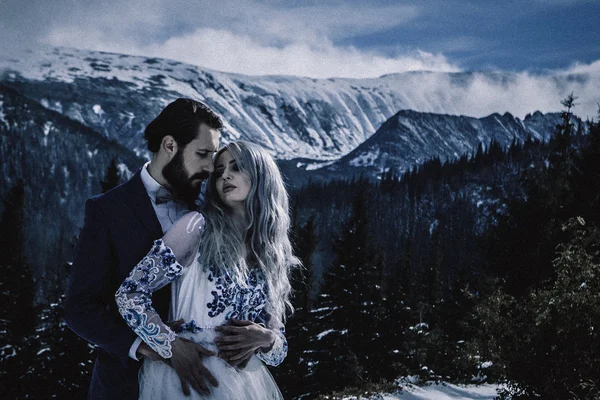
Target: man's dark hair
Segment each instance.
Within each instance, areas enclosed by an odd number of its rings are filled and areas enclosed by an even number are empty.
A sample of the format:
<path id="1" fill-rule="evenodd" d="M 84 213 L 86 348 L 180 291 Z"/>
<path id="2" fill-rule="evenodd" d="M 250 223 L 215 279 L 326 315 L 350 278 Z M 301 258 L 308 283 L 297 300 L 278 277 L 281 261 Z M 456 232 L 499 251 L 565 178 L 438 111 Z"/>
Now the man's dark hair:
<path id="1" fill-rule="evenodd" d="M 212 128 L 220 130 L 223 126 L 221 119 L 207 106 L 200 102 L 191 99 L 183 98 L 179 98 L 165 107 L 162 111 L 146 128 L 144 134 L 148 150 L 154 153 L 158 152 L 161 143 L 164 137 L 168 135 L 173 137 L 181 149 L 197 137 L 198 131 L 198 126 L 203 122 Z"/>

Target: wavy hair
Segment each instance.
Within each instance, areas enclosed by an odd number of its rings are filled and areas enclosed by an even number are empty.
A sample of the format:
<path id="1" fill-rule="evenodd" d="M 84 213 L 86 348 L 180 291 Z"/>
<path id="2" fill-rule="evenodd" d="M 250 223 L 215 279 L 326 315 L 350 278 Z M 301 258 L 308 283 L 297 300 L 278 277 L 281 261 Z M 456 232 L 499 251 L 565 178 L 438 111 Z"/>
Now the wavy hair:
<path id="1" fill-rule="evenodd" d="M 239 169 L 249 175 L 251 180 L 251 187 L 245 202 L 245 208 L 248 222 L 245 226 L 234 220 L 226 205 L 221 200 L 216 190 L 217 174 L 211 174 L 207 190 L 207 200 L 204 207 L 207 224 L 200 247 L 199 261 L 205 268 L 212 265 L 224 273 L 228 273 L 239 284 L 245 284 L 250 268 L 258 268 L 266 278 L 270 306 L 277 316 L 285 320 L 286 309 L 293 313 L 293 309 L 290 299 L 291 287 L 289 277 L 292 269 L 301 266 L 299 259 L 293 255 L 292 246 L 289 239 L 290 223 L 288 195 L 279 170 L 272 157 L 261 147 L 245 141 L 235 141 L 220 149 L 215 158 L 215 162 L 224 151 L 229 151 Z"/>

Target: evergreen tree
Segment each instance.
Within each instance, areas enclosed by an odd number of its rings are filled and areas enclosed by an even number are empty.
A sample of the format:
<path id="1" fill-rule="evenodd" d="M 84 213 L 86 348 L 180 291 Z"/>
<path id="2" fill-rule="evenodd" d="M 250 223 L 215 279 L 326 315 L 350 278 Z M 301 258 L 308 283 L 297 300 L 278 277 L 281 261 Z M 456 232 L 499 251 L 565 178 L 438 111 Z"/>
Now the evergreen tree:
<path id="1" fill-rule="evenodd" d="M 523 199 L 514 199 L 509 203 L 508 212 L 500 217 L 497 227 L 490 231 L 488 261 L 492 272 L 506 281 L 506 289 L 510 295 L 525 296 L 530 288 L 551 277 L 554 272 L 551 264 L 555 247 L 565 238 L 560 226 L 571 216 L 576 200 L 574 196 L 573 175 L 577 157 L 571 146 L 572 118 L 571 110 L 574 105 L 575 96 L 571 95 L 561 103 L 567 108 L 562 114 L 562 123 L 557 126 L 555 134 L 548 145 L 550 152 L 547 160 L 540 160 L 535 168 L 529 168 L 524 174 L 524 183 L 525 195 Z"/>
<path id="2" fill-rule="evenodd" d="M 94 352 L 95 347 L 71 331 L 63 320 L 65 295 L 62 295 L 43 308 L 39 314 L 39 323 L 38 332 L 35 339 L 31 344 L 35 353 L 33 359 L 29 360 L 30 366 L 26 379 L 29 383 L 25 392 L 31 398 L 43 398 L 80 399 L 86 397 L 95 357 Z"/>
<path id="3" fill-rule="evenodd" d="M 3 390 L 8 398 L 24 398 L 30 387 L 28 383 L 31 375 L 31 363 L 35 356 L 33 343 L 35 339 L 33 335 L 36 324 L 36 309 L 34 305 L 34 298 L 35 288 L 30 267 L 25 254 L 23 221 L 24 213 L 25 189 L 23 180 L 19 180 L 10 190 L 6 199 L 0 227 L 0 268 L 1 272 L 0 281 L 0 301 L 2 305 L 0 313 L 2 348 L 0 352 L 0 376 L 3 382 Z"/>
<path id="4" fill-rule="evenodd" d="M 359 385 L 365 380 L 378 377 L 376 371 L 382 367 L 379 362 L 385 349 L 381 347 L 378 319 L 381 312 L 381 264 L 375 260 L 375 254 L 369 240 L 369 233 L 367 191 L 369 187 L 365 181 L 356 183 L 360 189 L 353 202 L 352 215 L 343 226 L 340 236 L 333 245 L 337 261 L 327 273 L 319 304 L 319 327 L 321 331 L 317 339 L 320 349 L 334 349 L 335 353 L 325 359 L 317 360 L 317 379 L 328 379 L 329 388 L 341 388 L 347 385 Z M 335 377 L 331 376 L 331 370 L 336 371 Z"/>
<path id="5" fill-rule="evenodd" d="M 584 398 L 598 398 L 600 394 L 600 381 L 597 373 L 600 362 L 600 335 L 595 328 L 600 320 L 600 260 L 598 248 L 600 241 L 600 230 L 595 227 L 587 227 L 584 220 L 580 217 L 569 220 L 563 227 L 571 238 L 558 246 L 557 256 L 553 262 L 557 278 L 546 281 L 538 288 L 531 291 L 527 297 L 516 299 L 500 290 L 477 308 L 477 316 L 480 321 L 478 338 L 481 354 L 499 366 L 503 376 L 509 383 L 508 394 L 547 399 Z"/>
<path id="6" fill-rule="evenodd" d="M 300 308 L 304 313 L 308 312 L 310 305 L 311 290 L 313 285 L 313 267 L 312 258 L 317 245 L 317 238 L 314 213 L 308 220 L 305 225 L 295 229 L 295 234 L 296 240 L 295 245 L 296 249 L 295 254 L 303 262 L 303 268 L 295 270 L 297 275 L 293 278 L 296 283 L 294 286 L 295 290 L 295 307 Z"/>
<path id="7" fill-rule="evenodd" d="M 117 164 L 116 158 L 113 158 L 107 168 L 106 172 L 105 177 L 101 182 L 102 189 L 102 193 L 104 193 L 119 185 L 121 182 L 121 178 Z"/>
<path id="8" fill-rule="evenodd" d="M 25 186 L 23 180 L 19 180 L 9 192 L 5 202 L 0 228 L 0 268 L 2 272 L 0 283 L 0 301 L 2 305 L 0 318 L 7 326 L 7 339 L 9 343 L 16 343 L 23 339 L 33 332 L 35 325 L 36 314 L 34 306 L 34 298 L 35 288 L 31 268 L 27 260 L 24 245 L 25 236 L 23 222 L 24 216 Z"/>
<path id="9" fill-rule="evenodd" d="M 313 279 L 312 272 L 312 256 L 317 243 L 317 238 L 315 232 L 314 216 L 311 216 L 305 225 L 301 226 L 297 222 L 297 214 L 294 212 L 294 253 L 303 262 L 303 268 L 294 269 L 291 279 L 293 294 L 292 303 L 296 312 L 286 321 L 286 335 L 289 345 L 288 353 L 285 363 L 273 372 L 281 387 L 285 387 L 284 392 L 284 397 L 295 397 L 302 394 L 307 390 L 306 378 L 311 373 L 304 353 L 310 350 L 310 336 L 315 333 L 310 329 L 314 325 L 311 320 L 310 308 L 311 292 Z M 298 209 L 296 202 L 294 210 Z"/>
<path id="10" fill-rule="evenodd" d="M 586 220 L 594 223 L 600 226 L 600 104 L 598 110 L 598 121 L 593 121 L 589 122 L 589 144 L 582 151 L 581 157 L 578 161 L 575 170 L 577 171 L 572 175 L 574 190 L 573 197 L 579 200 L 575 203 L 579 210 L 577 214 L 583 216 Z"/>

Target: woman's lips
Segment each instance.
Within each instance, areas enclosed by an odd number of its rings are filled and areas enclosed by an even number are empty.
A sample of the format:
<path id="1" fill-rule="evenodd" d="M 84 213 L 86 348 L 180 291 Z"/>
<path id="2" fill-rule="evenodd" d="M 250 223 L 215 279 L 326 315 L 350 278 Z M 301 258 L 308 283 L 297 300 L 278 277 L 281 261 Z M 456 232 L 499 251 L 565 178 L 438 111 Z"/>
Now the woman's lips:
<path id="1" fill-rule="evenodd" d="M 228 184 L 230 185 L 224 185 L 223 189 L 223 193 L 227 193 L 235 189 L 237 187 L 233 185 Z"/>

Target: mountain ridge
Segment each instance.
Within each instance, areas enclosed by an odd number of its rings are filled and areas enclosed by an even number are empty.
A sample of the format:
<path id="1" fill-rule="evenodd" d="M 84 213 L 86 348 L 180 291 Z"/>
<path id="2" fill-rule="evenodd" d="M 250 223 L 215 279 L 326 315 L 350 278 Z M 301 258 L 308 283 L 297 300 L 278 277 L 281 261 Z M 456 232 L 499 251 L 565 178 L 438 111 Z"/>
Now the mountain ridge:
<path id="1" fill-rule="evenodd" d="M 4 69 L 0 80 L 40 103 L 87 125 L 142 155 L 146 152 L 142 137 L 143 128 L 170 101 L 177 97 L 192 97 L 205 102 L 223 116 L 225 127 L 223 134 L 224 142 L 242 138 L 264 146 L 276 159 L 285 160 L 303 158 L 321 161 L 334 161 L 346 155 L 374 134 L 385 121 L 401 109 L 457 115 L 464 114 L 461 105 L 469 90 L 483 81 L 502 87 L 519 79 L 517 75 L 497 72 L 472 72 L 446 73 L 418 71 L 384 75 L 379 78 L 358 79 L 340 78 L 321 79 L 287 76 L 253 76 L 220 72 L 172 60 L 55 47 L 44 52 L 23 52 L 20 58 L 5 58 L 0 61 L 0 68 Z M 448 88 L 429 93 L 424 89 L 435 83 Z M 559 85 L 566 85 L 567 78 L 556 78 Z"/>

